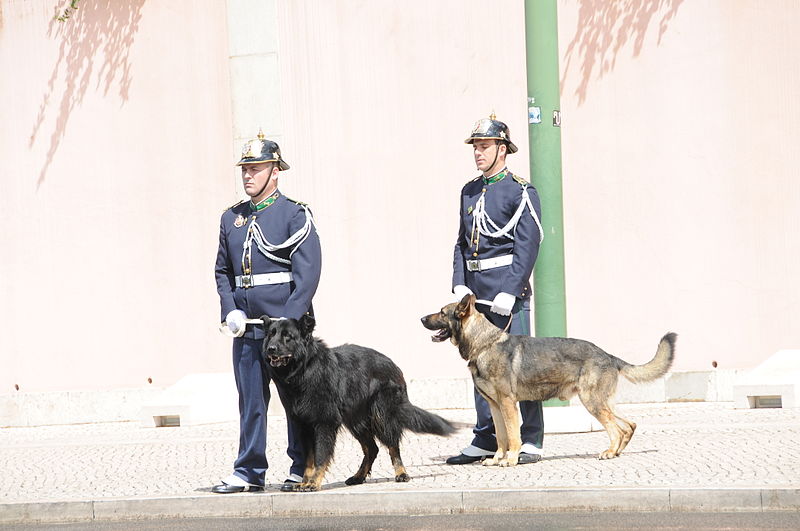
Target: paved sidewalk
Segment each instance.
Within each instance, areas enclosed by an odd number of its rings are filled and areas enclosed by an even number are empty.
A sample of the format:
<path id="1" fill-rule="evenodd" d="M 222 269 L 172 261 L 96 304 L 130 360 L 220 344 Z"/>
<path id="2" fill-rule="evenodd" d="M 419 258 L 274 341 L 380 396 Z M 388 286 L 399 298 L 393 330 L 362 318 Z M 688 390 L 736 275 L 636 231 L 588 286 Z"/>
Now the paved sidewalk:
<path id="1" fill-rule="evenodd" d="M 595 457 L 609 443 L 605 431 L 545 436 L 545 458 L 538 464 L 506 468 L 444 465 L 444 459 L 464 446 L 471 437 L 472 410 L 445 410 L 436 412 L 464 426 L 451 438 L 407 434 L 401 449 L 412 482 L 395 484 L 387 452 L 382 447 L 369 480 L 363 485 L 348 487 L 343 482 L 356 470 L 361 459 L 360 447 L 346 431 L 340 436 L 335 461 L 320 493 L 282 493 L 278 491 L 290 463 L 285 453 L 285 419 L 269 417 L 269 486 L 264 493 L 221 495 L 210 494 L 210 487 L 230 472 L 238 444 L 238 425 L 230 423 L 174 428 L 144 428 L 138 422 L 0 429 L 0 523 L 99 520 L 185 516 L 246 516 L 344 514 L 432 514 L 503 510 L 551 511 L 573 509 L 612 510 L 800 510 L 800 409 L 735 410 L 732 403 L 676 403 L 617 406 L 622 415 L 638 424 L 637 432 L 620 458 L 603 462 Z"/>

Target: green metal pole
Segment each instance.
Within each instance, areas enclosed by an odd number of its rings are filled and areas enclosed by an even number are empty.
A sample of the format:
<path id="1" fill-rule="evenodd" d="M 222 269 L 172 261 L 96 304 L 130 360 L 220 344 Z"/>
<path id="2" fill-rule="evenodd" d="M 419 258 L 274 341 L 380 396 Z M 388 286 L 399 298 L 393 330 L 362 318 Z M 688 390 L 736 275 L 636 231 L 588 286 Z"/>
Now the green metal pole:
<path id="1" fill-rule="evenodd" d="M 556 0 L 525 0 L 526 57 L 529 119 L 529 144 L 531 181 L 537 189 L 541 200 L 544 238 L 534 270 L 534 295 L 535 333 L 537 337 L 566 337 L 566 315 L 564 257 L 561 146 L 557 18 Z M 566 405 L 565 401 L 551 400 L 544 405 Z"/>

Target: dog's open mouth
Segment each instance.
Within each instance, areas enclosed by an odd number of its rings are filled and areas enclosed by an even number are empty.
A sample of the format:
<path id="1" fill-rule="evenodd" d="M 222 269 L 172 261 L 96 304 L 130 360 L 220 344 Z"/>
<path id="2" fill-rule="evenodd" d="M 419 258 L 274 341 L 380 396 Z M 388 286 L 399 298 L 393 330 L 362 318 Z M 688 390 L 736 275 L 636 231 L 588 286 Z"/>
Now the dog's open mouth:
<path id="1" fill-rule="evenodd" d="M 290 353 L 285 355 L 272 355 L 268 356 L 269 362 L 271 366 L 275 367 L 279 367 L 286 366 L 291 360 L 292 356 Z"/>
<path id="2" fill-rule="evenodd" d="M 439 331 L 432 335 L 431 340 L 434 342 L 441 342 L 446 340 L 450 338 L 451 336 L 450 330 L 445 328 L 446 329 L 440 329 Z"/>

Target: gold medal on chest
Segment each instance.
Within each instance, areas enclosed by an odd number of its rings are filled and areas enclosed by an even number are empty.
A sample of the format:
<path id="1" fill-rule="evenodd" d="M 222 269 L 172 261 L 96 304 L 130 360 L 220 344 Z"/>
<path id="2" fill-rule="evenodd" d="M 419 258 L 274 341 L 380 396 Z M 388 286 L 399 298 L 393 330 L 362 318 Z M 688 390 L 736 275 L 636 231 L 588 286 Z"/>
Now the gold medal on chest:
<path id="1" fill-rule="evenodd" d="M 234 226 L 238 228 L 243 226 L 246 222 L 246 218 L 240 214 L 239 214 L 235 220 L 234 222 Z"/>

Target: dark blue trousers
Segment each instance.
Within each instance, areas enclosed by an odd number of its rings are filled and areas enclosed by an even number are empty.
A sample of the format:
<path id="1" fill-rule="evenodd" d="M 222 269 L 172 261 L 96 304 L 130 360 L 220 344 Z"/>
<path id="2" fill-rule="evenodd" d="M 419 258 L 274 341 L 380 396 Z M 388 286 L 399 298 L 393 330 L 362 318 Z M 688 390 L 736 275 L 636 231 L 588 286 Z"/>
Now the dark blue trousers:
<path id="1" fill-rule="evenodd" d="M 269 365 L 262 362 L 261 351 L 262 341 L 242 337 L 233 339 L 233 360 L 234 372 L 239 398 L 240 427 L 239 450 L 234 466 L 234 473 L 251 484 L 264 485 L 268 461 L 266 455 L 267 433 L 267 410 L 270 399 L 269 384 L 271 380 Z M 305 452 L 299 436 L 299 428 L 291 421 L 287 410 L 288 443 L 287 454 L 292 460 L 290 473 L 302 476 L 305 468 Z M 288 403 L 285 389 L 276 382 L 276 387 L 285 410 Z"/>
<path id="2" fill-rule="evenodd" d="M 494 426 L 489 405 L 476 389 L 474 391 L 477 420 L 475 428 L 473 429 L 474 437 L 471 444 L 484 450 L 493 452 L 497 450 L 497 445 Z M 544 433 L 542 403 L 538 401 L 522 401 L 519 403 L 522 419 L 521 430 L 521 439 L 523 444 L 530 443 L 542 450 Z M 517 300 L 512 310 L 512 318 L 508 333 L 515 335 L 530 335 L 530 298 Z M 504 330 L 510 317 L 491 312 L 486 305 L 479 304 L 475 307 L 482 313 L 494 324 Z"/>

